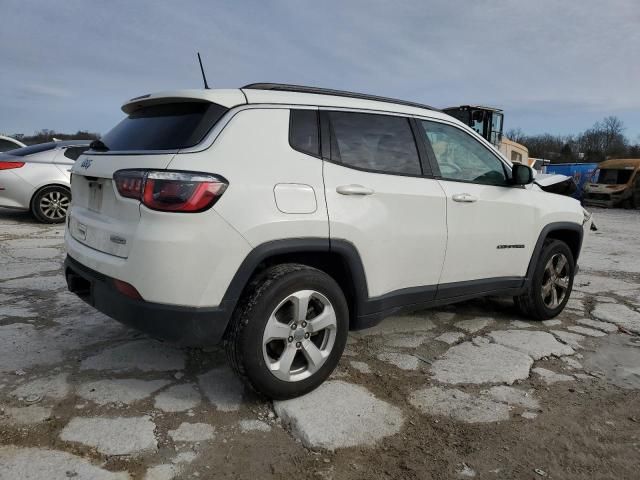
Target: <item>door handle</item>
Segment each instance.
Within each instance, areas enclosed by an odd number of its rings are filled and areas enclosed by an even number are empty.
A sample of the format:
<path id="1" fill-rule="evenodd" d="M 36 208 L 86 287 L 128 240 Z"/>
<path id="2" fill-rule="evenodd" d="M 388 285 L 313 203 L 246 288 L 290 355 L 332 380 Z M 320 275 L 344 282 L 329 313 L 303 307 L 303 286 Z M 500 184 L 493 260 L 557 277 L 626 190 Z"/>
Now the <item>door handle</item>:
<path id="1" fill-rule="evenodd" d="M 370 195 L 374 193 L 374 190 L 361 185 L 353 184 L 348 185 L 341 185 L 336 188 L 337 193 L 344 195 L 360 195 L 358 196 Z"/>
<path id="2" fill-rule="evenodd" d="M 479 199 L 478 198 L 470 194 L 466 193 L 462 193 L 458 194 L 454 194 L 451 199 L 456 202 L 467 203 L 471 203 L 475 202 Z"/>

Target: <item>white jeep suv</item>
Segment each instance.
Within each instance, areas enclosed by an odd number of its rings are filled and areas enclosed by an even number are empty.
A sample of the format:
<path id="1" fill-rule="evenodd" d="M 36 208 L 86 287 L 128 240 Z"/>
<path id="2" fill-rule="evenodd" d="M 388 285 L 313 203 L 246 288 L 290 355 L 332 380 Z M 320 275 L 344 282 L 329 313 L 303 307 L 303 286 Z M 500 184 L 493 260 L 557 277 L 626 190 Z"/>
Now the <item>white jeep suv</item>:
<path id="1" fill-rule="evenodd" d="M 362 94 L 277 84 L 253 84 L 240 89 L 173 91 L 134 98 L 122 107 L 127 117 L 77 160 L 72 169 L 72 203 L 68 217 L 65 271 L 69 289 L 105 314 L 157 337 L 192 345 L 208 345 L 223 341 L 232 367 L 252 388 L 272 398 L 289 398 L 308 392 L 323 382 L 337 365 L 350 329 L 368 328 L 399 309 L 419 309 L 487 295 L 512 295 L 525 316 L 546 320 L 561 312 L 569 297 L 584 233 L 591 221 L 576 200 L 542 191 L 533 181 L 533 171 L 527 166 L 509 163 L 481 136 L 451 117 L 424 105 Z"/>

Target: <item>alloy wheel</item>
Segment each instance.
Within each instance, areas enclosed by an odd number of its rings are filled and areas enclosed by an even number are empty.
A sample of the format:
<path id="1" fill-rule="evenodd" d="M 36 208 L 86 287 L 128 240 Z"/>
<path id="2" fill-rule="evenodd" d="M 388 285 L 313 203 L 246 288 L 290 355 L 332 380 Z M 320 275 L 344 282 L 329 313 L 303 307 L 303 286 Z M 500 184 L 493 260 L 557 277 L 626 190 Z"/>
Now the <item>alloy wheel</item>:
<path id="1" fill-rule="evenodd" d="M 53 190 L 46 193 L 40 198 L 39 206 L 42 213 L 45 217 L 51 220 L 60 220 L 66 217 L 70 201 L 69 195 L 62 191 L 58 190 Z"/>
<path id="2" fill-rule="evenodd" d="M 281 381 L 294 382 L 303 380 L 311 376 L 319 370 L 329 357 L 335 343 L 337 328 L 337 317 L 331 302 L 322 293 L 312 290 L 301 290 L 290 295 L 278 304 L 268 319 L 263 336 L 263 357 L 270 372 Z"/>
<path id="3" fill-rule="evenodd" d="M 569 263 L 567 257 L 561 253 L 557 253 L 550 258 L 545 267 L 542 282 L 541 294 L 543 302 L 547 308 L 554 309 L 561 305 L 565 298 L 569 289 L 570 275 Z"/>

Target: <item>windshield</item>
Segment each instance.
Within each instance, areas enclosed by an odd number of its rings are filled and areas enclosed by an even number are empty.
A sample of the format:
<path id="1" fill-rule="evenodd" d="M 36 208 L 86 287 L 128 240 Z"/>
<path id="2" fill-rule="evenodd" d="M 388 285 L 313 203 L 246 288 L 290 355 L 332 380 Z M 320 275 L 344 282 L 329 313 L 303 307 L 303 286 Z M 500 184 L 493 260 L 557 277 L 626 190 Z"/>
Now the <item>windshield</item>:
<path id="1" fill-rule="evenodd" d="M 633 173 L 633 169 L 599 169 L 594 172 L 592 180 L 594 183 L 603 184 L 619 185 L 628 183 Z"/>
<path id="2" fill-rule="evenodd" d="M 182 102 L 148 106 L 140 108 L 133 112 L 104 136 L 101 140 L 107 150 L 116 151 L 147 150 L 173 150 L 191 147 L 199 143 L 224 114 L 228 110 L 220 105 L 207 102 Z"/>

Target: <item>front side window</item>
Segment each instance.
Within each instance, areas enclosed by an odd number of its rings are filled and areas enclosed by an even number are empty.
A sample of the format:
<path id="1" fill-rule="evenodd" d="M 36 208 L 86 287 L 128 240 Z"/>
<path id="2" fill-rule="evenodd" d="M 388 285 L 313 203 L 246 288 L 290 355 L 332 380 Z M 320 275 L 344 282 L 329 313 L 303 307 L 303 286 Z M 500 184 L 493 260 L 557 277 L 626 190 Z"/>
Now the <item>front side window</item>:
<path id="1" fill-rule="evenodd" d="M 150 150 L 173 150 L 195 146 L 199 143 L 227 111 L 225 107 L 207 102 L 181 102 L 144 106 L 131 113 L 100 140 L 108 150 L 115 151 Z"/>
<path id="2" fill-rule="evenodd" d="M 417 149 L 408 118 L 384 115 L 334 111 L 328 113 L 332 131 L 331 152 L 331 159 L 347 166 L 384 173 L 389 173 L 411 175 L 421 175 L 422 173 Z"/>
<path id="3" fill-rule="evenodd" d="M 507 178 L 503 163 L 487 148 L 468 134 L 457 128 L 449 125 L 427 121 L 419 121 L 421 126 L 431 146 L 441 174 L 443 179 L 471 182 L 492 185 L 507 185 Z"/>
<path id="4" fill-rule="evenodd" d="M 318 115 L 316 110 L 290 110 L 289 140 L 291 147 L 301 152 L 316 156 L 319 156 L 319 150 Z"/>

